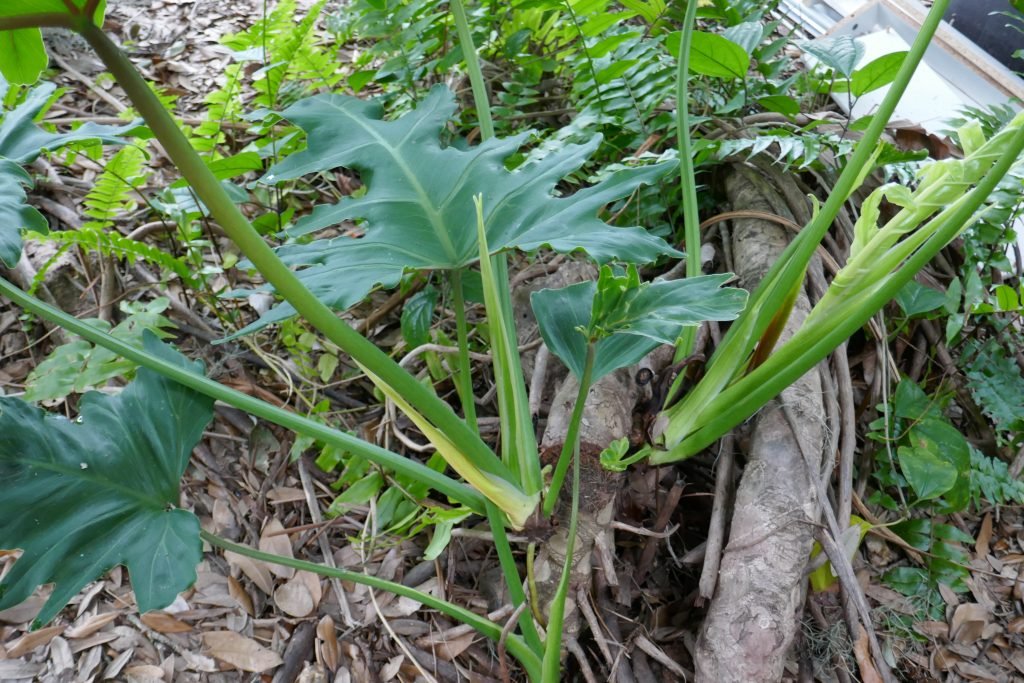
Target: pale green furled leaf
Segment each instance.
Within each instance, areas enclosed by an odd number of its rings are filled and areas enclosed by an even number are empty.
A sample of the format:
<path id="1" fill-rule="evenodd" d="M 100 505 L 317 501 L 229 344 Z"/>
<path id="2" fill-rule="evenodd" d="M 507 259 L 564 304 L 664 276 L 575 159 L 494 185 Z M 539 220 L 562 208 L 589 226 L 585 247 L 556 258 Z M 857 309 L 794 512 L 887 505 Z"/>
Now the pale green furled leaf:
<path id="1" fill-rule="evenodd" d="M 404 270 L 447 270 L 466 267 L 479 260 L 474 196 L 482 195 L 487 240 L 491 254 L 512 249 L 533 251 L 545 246 L 562 253 L 582 250 L 599 262 L 618 260 L 646 263 L 666 254 L 680 256 L 672 246 L 641 228 L 613 227 L 596 216 L 607 203 L 628 195 L 641 185 L 656 183 L 676 167 L 674 161 L 628 169 L 564 198 L 552 194 L 560 179 L 580 168 L 601 143 L 598 137 L 583 145 L 568 144 L 541 160 L 509 172 L 503 162 L 528 140 L 529 132 L 508 138 L 493 138 L 475 147 L 441 146 L 440 137 L 455 108 L 454 96 L 446 87 L 434 87 L 416 110 L 393 121 L 383 121 L 379 104 L 341 95 L 320 95 L 300 101 L 282 113 L 307 133 L 307 147 L 272 167 L 263 181 L 276 182 L 343 167 L 358 171 L 367 188 L 365 195 L 318 207 L 290 232 L 297 237 L 353 219 L 365 221 L 366 235 L 358 239 L 346 236 L 283 246 L 277 250 L 284 261 L 297 269 L 299 278 L 327 305 L 342 310 L 361 300 L 376 285 L 397 286 Z M 243 333 L 294 314 L 290 306 L 281 305 Z"/>
<path id="2" fill-rule="evenodd" d="M 24 601 L 41 585 L 54 583 L 52 593 L 33 624 L 37 627 L 51 620 L 78 591 L 118 564 L 127 566 L 140 612 L 165 607 L 196 580 L 196 566 L 202 557 L 198 518 L 179 507 L 179 482 L 194 447 L 212 416 L 212 400 L 143 368 L 132 383 L 114 397 L 94 392 L 82 396 L 78 419 L 71 421 L 60 415 L 51 415 L 17 398 L 0 398 L 0 547 L 24 551 L 0 584 L 0 611 Z M 202 365 L 190 362 L 150 334 L 145 336 L 146 351 L 199 374 Z"/>
<path id="3" fill-rule="evenodd" d="M 851 77 L 864 53 L 864 48 L 862 44 L 851 36 L 840 36 L 832 38 L 824 38 L 811 42 L 802 43 L 800 47 L 819 61 L 823 66 L 833 70 L 847 78 Z"/>
<path id="4" fill-rule="evenodd" d="M 596 340 L 593 381 L 616 369 L 633 364 L 659 345 L 674 343 L 685 326 L 698 324 L 707 320 L 734 320 L 746 304 L 747 294 L 744 290 L 722 287 L 732 276 L 728 274 L 718 274 L 672 281 L 642 283 L 620 299 L 617 306 L 600 321 L 594 320 L 594 304 L 598 289 L 597 281 L 590 281 L 555 290 L 547 289 L 533 293 L 531 301 L 545 344 L 578 377 L 582 376 L 586 355 L 588 331 L 601 327 L 603 336 Z"/>
<path id="5" fill-rule="evenodd" d="M 850 91 L 853 96 L 858 97 L 890 84 L 894 80 L 908 52 L 893 52 L 879 57 L 853 72 L 850 85 Z"/>

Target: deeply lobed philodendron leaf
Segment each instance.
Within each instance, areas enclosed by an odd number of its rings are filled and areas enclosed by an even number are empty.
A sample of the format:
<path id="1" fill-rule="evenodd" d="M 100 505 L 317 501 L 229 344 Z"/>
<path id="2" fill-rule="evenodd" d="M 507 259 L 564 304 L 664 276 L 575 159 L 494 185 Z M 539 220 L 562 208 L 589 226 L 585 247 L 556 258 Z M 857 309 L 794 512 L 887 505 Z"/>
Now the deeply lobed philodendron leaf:
<path id="1" fill-rule="evenodd" d="M 122 126 L 107 126 L 88 123 L 72 131 L 61 133 L 53 133 L 43 130 L 33 121 L 48 103 L 56 87 L 53 83 L 45 83 L 33 89 L 19 106 L 7 112 L 0 112 L 0 261 L 12 268 L 17 262 L 21 251 L 21 229 L 29 229 L 44 233 L 48 226 L 42 215 L 27 204 L 22 186 L 30 184 L 30 177 L 18 166 L 30 163 L 46 150 L 56 150 L 75 141 L 96 140 L 109 144 L 124 144 L 125 140 L 118 136 L 140 130 L 138 123 L 129 123 Z"/>
<path id="2" fill-rule="evenodd" d="M 514 249 L 529 251 L 545 246 L 559 252 L 585 251 L 599 263 L 616 259 L 645 264 L 664 254 L 681 255 L 668 244 L 642 229 L 608 226 L 596 216 L 601 207 L 634 191 L 638 186 L 657 182 L 676 166 L 673 161 L 621 171 L 591 187 L 564 198 L 552 195 L 558 181 L 582 166 L 601 141 L 597 138 L 584 145 L 567 145 L 542 160 L 509 172 L 504 161 L 526 141 L 528 133 L 502 139 L 494 138 L 474 147 L 442 146 L 440 137 L 455 108 L 454 96 L 445 86 L 434 87 L 416 110 L 393 121 L 383 121 L 380 105 L 343 95 L 320 95 L 300 101 L 282 113 L 307 133 L 307 148 L 271 168 L 264 181 L 275 182 L 338 168 L 357 170 L 367 188 L 365 195 L 318 207 L 290 232 L 297 237 L 352 219 L 365 220 L 366 235 L 357 239 L 345 236 L 280 247 L 278 252 L 316 296 L 331 306 L 342 310 L 361 300 L 376 285 L 395 286 L 405 269 L 447 270 L 469 266 L 479 258 L 473 196 L 482 195 L 487 242 L 491 253 Z M 293 310 L 283 304 L 259 322 L 259 326 L 290 316 Z"/>
<path id="3" fill-rule="evenodd" d="M 14 398 L 0 398 L 0 548 L 24 551 L 0 584 L 0 610 L 19 604 L 40 585 L 54 583 L 53 591 L 36 620 L 35 626 L 48 622 L 80 589 L 120 563 L 128 568 L 140 612 L 165 607 L 196 580 L 195 568 L 202 556 L 197 517 L 179 508 L 179 483 L 193 448 L 212 416 L 212 400 L 143 368 L 132 382 L 116 396 L 90 392 L 81 399 L 79 418 L 73 422 Z M 190 362 L 147 332 L 144 343 L 147 352 L 201 374 L 201 364 Z"/>
<path id="4" fill-rule="evenodd" d="M 635 363 L 661 344 L 674 344 L 684 327 L 710 320 L 723 321 L 734 320 L 744 308 L 748 293 L 741 289 L 721 287 L 734 276 L 730 274 L 710 275 L 671 281 L 640 282 L 633 266 L 626 276 L 614 276 L 610 267 L 604 266 L 598 281 L 587 281 L 559 289 L 547 289 L 532 293 L 531 302 L 545 344 L 578 377 L 582 377 L 588 341 L 596 343 L 592 380 L 596 381 L 607 373 Z"/>

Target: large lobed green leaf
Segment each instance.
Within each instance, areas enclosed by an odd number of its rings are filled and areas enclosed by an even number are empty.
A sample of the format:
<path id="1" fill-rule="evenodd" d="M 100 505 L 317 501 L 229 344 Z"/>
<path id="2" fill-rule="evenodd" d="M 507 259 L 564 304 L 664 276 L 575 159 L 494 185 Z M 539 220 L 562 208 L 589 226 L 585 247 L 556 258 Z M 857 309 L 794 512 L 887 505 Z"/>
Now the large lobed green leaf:
<path id="1" fill-rule="evenodd" d="M 89 140 L 97 140 L 109 144 L 124 144 L 125 140 L 118 136 L 140 130 L 139 123 L 129 123 L 122 126 L 107 126 L 88 123 L 72 131 L 61 133 L 52 133 L 44 130 L 33 122 L 48 103 L 56 87 L 53 83 L 44 83 L 32 90 L 21 104 L 7 112 L 0 112 L 0 261 L 11 267 L 17 263 L 21 250 L 21 230 L 25 228 L 46 233 L 47 223 L 38 211 L 26 204 L 23 185 L 30 185 L 30 178 L 19 166 L 33 161 L 46 150 L 56 150 L 71 143 Z"/>
<path id="2" fill-rule="evenodd" d="M 0 547 L 24 551 L 0 585 L 0 611 L 27 599 L 38 586 L 53 582 L 53 591 L 33 625 L 46 624 L 80 589 L 119 563 L 128 567 L 140 612 L 164 607 L 194 582 L 201 551 L 198 520 L 192 513 L 175 507 L 179 504 L 179 483 L 193 448 L 212 415 L 212 400 L 142 368 L 132 382 L 115 397 L 91 391 L 80 402 L 80 417 L 73 422 L 59 415 L 51 415 L 16 398 L 0 398 Z M 147 351 L 200 374 L 201 364 L 191 363 L 147 332 L 143 343 Z"/>
<path id="3" fill-rule="evenodd" d="M 504 163 L 528 139 L 528 133 L 502 139 L 494 138 L 474 147 L 441 144 L 442 133 L 455 108 L 454 96 L 445 86 L 434 87 L 416 110 L 393 121 L 383 121 L 380 105 L 343 95 L 320 95 L 300 101 L 282 113 L 307 133 L 307 148 L 272 167 L 263 181 L 275 182 L 339 168 L 358 170 L 367 189 L 365 195 L 318 207 L 291 232 L 299 237 L 353 218 L 366 221 L 366 236 L 356 239 L 345 236 L 283 246 L 277 251 L 322 302 L 342 310 L 361 300 L 375 285 L 396 286 L 404 269 L 455 269 L 473 264 L 479 257 L 473 196 L 482 195 L 487 240 L 491 253 L 514 249 L 532 251 L 544 246 L 563 253 L 582 249 L 598 262 L 617 260 L 645 263 L 665 254 L 681 255 L 669 245 L 641 228 L 610 227 L 596 216 L 603 205 L 632 193 L 639 185 L 655 183 L 675 168 L 675 161 L 620 171 L 600 183 L 564 198 L 552 195 L 558 182 L 583 165 L 600 143 L 598 137 L 584 145 L 568 145 L 539 161 L 509 172 Z M 259 326 L 292 315 L 292 308 L 282 305 L 263 318 Z"/>

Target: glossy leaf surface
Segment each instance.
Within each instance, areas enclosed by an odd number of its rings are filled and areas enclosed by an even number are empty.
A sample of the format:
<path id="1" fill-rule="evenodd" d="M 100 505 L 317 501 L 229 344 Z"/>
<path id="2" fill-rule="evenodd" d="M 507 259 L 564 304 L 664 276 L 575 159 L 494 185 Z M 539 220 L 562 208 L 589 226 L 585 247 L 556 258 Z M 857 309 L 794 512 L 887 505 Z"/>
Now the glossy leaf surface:
<path id="1" fill-rule="evenodd" d="M 675 343 L 683 327 L 709 320 L 734 320 L 743 308 L 748 295 L 744 290 L 721 287 L 732 277 L 729 273 L 678 280 L 642 283 L 627 290 L 614 300 L 604 287 L 599 298 L 599 282 L 590 281 L 555 290 L 543 290 L 533 293 L 531 301 L 545 344 L 578 377 L 582 377 L 589 331 L 598 330 L 593 375 L 593 381 L 616 369 L 633 364 L 659 345 Z M 595 306 L 595 299 L 603 299 L 605 304 Z"/>
<path id="2" fill-rule="evenodd" d="M 0 398 L 0 547 L 24 551 L 0 584 L 0 611 L 22 602 L 40 585 L 51 583 L 55 586 L 34 625 L 46 624 L 84 586 L 120 563 L 128 568 L 140 612 L 165 607 L 194 582 L 201 553 L 198 519 L 190 512 L 175 508 L 179 503 L 179 483 L 193 448 L 212 415 L 212 400 L 142 368 L 133 382 L 115 396 L 92 392 L 82 396 L 79 418 L 73 422 L 14 398 Z M 147 351 L 198 373 L 202 369 L 147 333 L 144 344 Z"/>
<path id="3" fill-rule="evenodd" d="M 317 207 L 311 215 L 298 223 L 292 234 L 297 237 L 353 219 L 365 221 L 366 235 L 358 239 L 344 236 L 281 247 L 278 252 L 322 302 L 342 310 L 361 300 L 375 285 L 396 286 L 404 269 L 445 270 L 465 267 L 479 260 L 474 195 L 482 195 L 487 240 L 491 254 L 512 249 L 530 251 L 546 246 L 561 253 L 583 250 L 600 263 L 615 259 L 644 263 L 666 254 L 680 255 L 669 244 L 640 228 L 612 227 L 598 218 L 596 213 L 608 203 L 632 193 L 639 185 L 657 182 L 676 166 L 672 161 L 626 170 L 565 198 L 553 195 L 556 183 L 583 165 L 600 143 L 599 137 L 583 145 L 567 145 L 544 159 L 511 172 L 505 169 L 505 160 L 527 141 L 528 133 L 502 139 L 494 138 L 474 147 L 441 144 L 441 136 L 455 108 L 454 95 L 445 87 L 434 87 L 416 110 L 394 121 L 383 121 L 380 105 L 342 95 L 320 95 L 301 101 L 282 113 L 307 133 L 307 148 L 271 168 L 264 181 L 275 182 L 339 168 L 357 170 L 368 189 L 364 195 Z M 263 319 L 262 324 L 292 315 L 290 307 L 281 306 Z"/>

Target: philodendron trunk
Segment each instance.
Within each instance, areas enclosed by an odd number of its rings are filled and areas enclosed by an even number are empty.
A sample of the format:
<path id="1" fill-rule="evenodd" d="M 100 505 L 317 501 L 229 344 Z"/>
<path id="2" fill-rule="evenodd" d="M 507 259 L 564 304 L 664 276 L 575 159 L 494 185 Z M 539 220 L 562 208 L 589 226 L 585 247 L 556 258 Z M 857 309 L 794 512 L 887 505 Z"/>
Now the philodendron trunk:
<path id="1" fill-rule="evenodd" d="M 716 590 L 700 635 L 695 660 L 698 681 L 721 683 L 779 682 L 797 630 L 804 603 L 807 581 L 804 575 L 813 542 L 813 532 L 819 516 L 811 476 L 817 476 L 824 437 L 824 414 L 818 370 L 806 374 L 760 411 L 755 419 L 746 464 L 736 497 L 728 544 L 722 557 Z M 785 247 L 791 235 L 776 223 L 757 219 L 734 220 L 733 251 L 741 286 L 752 289 Z M 733 210 L 755 210 L 793 219 L 781 193 L 759 172 L 748 167 L 737 167 L 726 177 L 725 186 Z M 781 339 L 785 341 L 806 317 L 811 306 L 802 290 Z M 810 456 L 810 473 L 798 444 L 802 443 Z M 801 432 L 795 435 L 791 423 Z"/>

